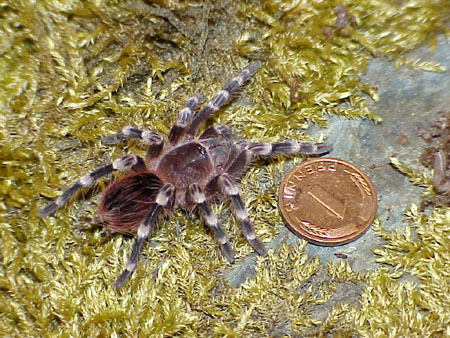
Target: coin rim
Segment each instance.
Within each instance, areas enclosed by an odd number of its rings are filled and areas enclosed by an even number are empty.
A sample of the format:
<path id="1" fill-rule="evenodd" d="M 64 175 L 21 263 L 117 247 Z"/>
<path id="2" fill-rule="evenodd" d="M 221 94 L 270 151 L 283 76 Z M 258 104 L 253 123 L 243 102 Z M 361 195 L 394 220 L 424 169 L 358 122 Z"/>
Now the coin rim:
<path id="1" fill-rule="evenodd" d="M 376 189 L 369 177 L 360 168 L 353 164 L 338 158 L 328 157 L 322 157 L 320 158 L 315 158 L 309 159 L 298 164 L 291 168 L 284 176 L 278 190 L 278 204 L 281 215 L 286 226 L 296 235 L 311 243 L 323 246 L 338 246 L 347 244 L 361 237 L 368 230 L 375 219 L 378 205 Z M 368 220 L 364 225 L 363 230 L 351 237 L 347 237 L 343 240 L 334 240 L 330 239 L 323 241 L 317 236 L 311 234 L 302 229 L 297 229 L 286 220 L 287 216 L 285 215 L 284 204 L 282 195 L 286 180 L 285 178 L 289 176 L 299 168 L 307 165 L 311 163 L 319 162 L 321 161 L 334 161 L 348 166 L 360 174 L 361 174 L 368 184 L 370 189 L 373 193 L 373 201 L 374 201 L 371 215 Z M 316 237 L 310 239 L 307 235 Z M 306 232 L 305 236 L 302 232 Z"/>

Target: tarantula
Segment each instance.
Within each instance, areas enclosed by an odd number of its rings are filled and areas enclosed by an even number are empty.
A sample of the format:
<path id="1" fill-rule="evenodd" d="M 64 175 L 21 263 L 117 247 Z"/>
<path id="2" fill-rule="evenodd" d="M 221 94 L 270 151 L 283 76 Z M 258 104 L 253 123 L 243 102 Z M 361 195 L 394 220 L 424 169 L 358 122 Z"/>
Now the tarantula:
<path id="1" fill-rule="evenodd" d="M 261 66 L 259 61 L 247 66 L 207 103 L 196 115 L 192 116 L 195 109 L 203 100 L 201 95 L 189 98 L 168 135 L 168 141 L 165 145 L 161 136 L 153 131 L 144 131 L 128 126 L 117 133 L 103 138 L 103 144 L 115 145 L 129 138 L 136 138 L 148 144 L 145 160 L 136 155 L 127 155 L 85 175 L 71 186 L 53 202 L 39 211 L 39 217 L 48 216 L 66 204 L 75 193 L 82 188 L 90 187 L 99 179 L 116 171 L 127 171 L 124 176 L 114 181 L 104 190 L 98 206 L 100 220 L 105 223 L 108 231 L 137 234 L 126 268 L 119 276 L 113 286 L 118 289 L 132 274 L 136 268 L 143 243 L 149 236 L 159 215 L 164 211 L 169 212 L 174 205 L 193 210 L 196 206 L 204 221 L 212 230 L 223 254 L 230 263 L 234 263 L 234 255 L 229 241 L 219 223 L 217 215 L 212 212 L 209 204 L 217 197 L 226 196 L 233 206 L 235 216 L 241 224 L 244 237 L 257 253 L 263 256 L 267 255 L 265 247 L 255 234 L 250 222 L 236 183 L 254 157 L 278 154 L 307 154 L 320 155 L 330 151 L 333 146 L 326 144 L 313 144 L 288 141 L 277 143 L 254 143 L 244 140 L 233 142 L 229 128 L 224 125 L 215 125 L 207 128 L 197 136 L 198 129 L 207 118 L 219 109 Z"/>

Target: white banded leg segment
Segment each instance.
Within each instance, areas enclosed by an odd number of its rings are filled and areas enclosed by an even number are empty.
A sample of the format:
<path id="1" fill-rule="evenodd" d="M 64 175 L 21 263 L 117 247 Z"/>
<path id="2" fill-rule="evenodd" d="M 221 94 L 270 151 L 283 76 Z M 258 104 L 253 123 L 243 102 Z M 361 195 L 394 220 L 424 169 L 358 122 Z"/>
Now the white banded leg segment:
<path id="1" fill-rule="evenodd" d="M 143 161 L 139 156 L 135 155 L 125 155 L 114 161 L 113 160 L 112 166 L 114 170 L 120 170 L 118 171 L 128 170 L 136 166 L 143 164 Z"/>
<path id="2" fill-rule="evenodd" d="M 230 93 L 228 90 L 222 89 L 224 90 L 219 91 L 211 100 L 208 104 L 211 108 L 212 110 L 217 111 L 219 107 L 221 107 L 228 99 L 230 95 Z"/>
<path id="3" fill-rule="evenodd" d="M 44 217 L 50 215 L 63 206 L 68 202 L 73 195 L 81 189 L 89 187 L 93 185 L 97 181 L 101 178 L 108 175 L 117 170 L 123 170 L 128 169 L 144 161 L 138 157 L 134 155 L 128 155 L 120 158 L 115 161 L 111 164 L 101 167 L 85 175 L 76 182 L 65 191 L 53 202 L 49 204 L 38 212 L 38 217 Z"/>
<path id="4" fill-rule="evenodd" d="M 173 202 L 175 189 L 173 185 L 170 183 L 166 183 L 168 184 L 163 185 L 158 193 L 155 202 L 163 207 L 171 206 Z"/>
<path id="5" fill-rule="evenodd" d="M 230 83 L 223 89 L 230 93 L 234 92 L 237 89 L 243 85 L 249 78 L 255 74 L 257 70 L 261 67 L 261 63 L 258 61 L 251 64 L 245 68 L 234 78 L 230 81 Z"/>
<path id="6" fill-rule="evenodd" d="M 161 136 L 159 134 L 152 131 L 143 131 L 141 134 L 140 138 L 144 143 L 148 145 L 146 155 L 146 159 L 149 160 L 158 156 L 163 148 L 163 140 Z"/>
<path id="7" fill-rule="evenodd" d="M 156 198 L 156 203 L 151 204 L 150 209 L 143 221 L 138 228 L 137 233 L 130 257 L 129 257 L 126 269 L 121 273 L 112 286 L 117 289 L 123 285 L 136 269 L 138 262 L 140 253 L 141 253 L 144 241 L 148 238 L 152 231 L 158 215 L 163 208 L 169 205 L 170 201 L 173 199 L 174 191 L 173 185 L 169 184 L 165 184 L 159 191 Z"/>
<path id="8" fill-rule="evenodd" d="M 236 184 L 231 177 L 227 174 L 222 174 L 219 178 L 219 183 L 223 190 L 230 200 L 233 206 L 235 215 L 238 219 L 241 224 L 243 233 L 244 236 L 257 253 L 262 256 L 266 256 L 267 252 L 264 246 L 261 241 L 257 238 L 252 226 L 249 220 L 248 215 L 243 202 L 239 194 L 238 188 Z"/>
<path id="9" fill-rule="evenodd" d="M 150 145 L 157 145 L 162 144 L 163 141 L 161 136 L 158 133 L 151 131 L 146 130 L 141 133 L 141 137 L 140 138 L 145 144 Z"/>
<path id="10" fill-rule="evenodd" d="M 213 230 L 215 237 L 219 244 L 222 253 L 225 257 L 231 264 L 234 263 L 234 256 L 232 248 L 230 243 L 219 223 L 217 215 L 213 213 L 209 205 L 206 201 L 204 193 L 201 189 L 197 184 L 190 184 L 188 191 L 188 198 L 195 203 L 198 207 L 200 211 L 202 217 L 206 224 Z"/>
<path id="11" fill-rule="evenodd" d="M 160 135 L 155 132 L 151 131 L 143 131 L 139 129 L 129 126 L 125 126 L 122 130 L 118 132 L 114 135 L 107 136 L 102 139 L 102 143 L 108 145 L 114 145 L 124 141 L 129 138 L 136 138 L 144 141 L 146 144 L 161 143 L 162 139 Z"/>
<path id="12" fill-rule="evenodd" d="M 130 126 L 127 126 L 115 134 L 107 136 L 102 139 L 102 143 L 106 145 L 114 145 L 124 141 L 128 138 L 141 138 L 142 131 L 136 128 L 134 128 Z"/>
<path id="13" fill-rule="evenodd" d="M 188 99 L 183 109 L 179 112 L 178 118 L 176 122 L 172 127 L 169 133 L 168 139 L 171 144 L 176 143 L 191 119 L 192 113 L 200 103 L 204 101 L 204 97 L 201 95 L 199 95 Z"/>
<path id="14" fill-rule="evenodd" d="M 327 144 L 323 143 L 319 144 L 304 143 L 300 143 L 289 141 L 274 143 L 253 143 L 248 146 L 248 150 L 255 156 L 263 156 L 281 154 L 299 154 L 316 155 L 320 155 L 328 152 L 332 150 L 332 145 Z"/>
<path id="15" fill-rule="evenodd" d="M 251 64 L 245 68 L 235 77 L 231 80 L 229 84 L 216 94 L 208 103 L 198 114 L 194 116 L 186 131 L 188 135 L 194 136 L 203 122 L 208 119 L 210 115 L 217 111 L 221 106 L 227 102 L 232 93 L 242 86 L 261 66 L 261 62 L 256 62 Z"/>
<path id="16" fill-rule="evenodd" d="M 114 145 L 124 141 L 129 138 L 136 138 L 142 141 L 148 145 L 146 158 L 150 159 L 158 156 L 163 147 L 163 142 L 162 138 L 158 133 L 151 131 L 146 130 L 144 131 L 130 126 L 126 126 L 120 131 L 114 135 L 107 136 L 102 139 L 102 143 L 108 145 Z"/>

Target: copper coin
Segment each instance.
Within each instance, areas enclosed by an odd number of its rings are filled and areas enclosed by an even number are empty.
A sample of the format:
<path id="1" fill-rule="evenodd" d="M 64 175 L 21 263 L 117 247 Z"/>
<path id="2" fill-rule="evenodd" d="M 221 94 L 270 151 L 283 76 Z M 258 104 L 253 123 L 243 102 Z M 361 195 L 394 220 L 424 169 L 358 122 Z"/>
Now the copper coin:
<path id="1" fill-rule="evenodd" d="M 283 217 L 289 228 L 296 234 L 311 242 L 322 245 L 338 245 L 347 243 L 357 238 L 367 230 L 375 217 L 377 205 L 376 193 L 373 185 L 367 176 L 357 167 L 340 159 L 330 158 L 315 158 L 306 161 L 292 168 L 285 176 L 279 190 L 279 206 Z"/>

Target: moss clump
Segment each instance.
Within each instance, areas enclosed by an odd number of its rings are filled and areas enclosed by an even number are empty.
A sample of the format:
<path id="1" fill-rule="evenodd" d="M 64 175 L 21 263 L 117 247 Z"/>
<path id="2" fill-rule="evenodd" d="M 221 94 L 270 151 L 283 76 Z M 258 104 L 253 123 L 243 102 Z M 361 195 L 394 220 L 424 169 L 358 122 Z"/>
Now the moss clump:
<path id="1" fill-rule="evenodd" d="M 450 251 L 448 240 L 450 233 L 450 208 L 446 207 L 433 210 L 430 214 L 419 213 L 417 206 L 413 204 L 410 209 L 406 211 L 406 220 L 409 224 L 403 232 L 396 231 L 392 233 L 387 233 L 376 223 L 376 231 L 386 242 L 383 248 L 374 250 L 378 257 L 375 261 L 393 266 L 395 272 L 389 275 L 409 279 L 413 275 L 413 281 L 397 282 L 393 278 L 382 280 L 375 290 L 367 292 L 366 307 L 377 318 L 381 318 L 383 313 L 392 321 L 391 327 L 381 322 L 370 320 L 371 328 L 388 334 L 395 328 L 396 335 L 403 336 L 421 335 L 425 332 L 431 336 L 449 336 L 450 316 L 447 310 L 450 305 L 448 294 L 450 290 L 450 275 L 449 271 Z M 368 328 L 362 329 L 368 333 Z M 388 288 L 384 289 L 385 284 Z"/>

